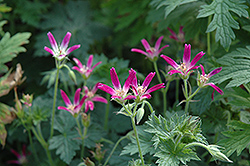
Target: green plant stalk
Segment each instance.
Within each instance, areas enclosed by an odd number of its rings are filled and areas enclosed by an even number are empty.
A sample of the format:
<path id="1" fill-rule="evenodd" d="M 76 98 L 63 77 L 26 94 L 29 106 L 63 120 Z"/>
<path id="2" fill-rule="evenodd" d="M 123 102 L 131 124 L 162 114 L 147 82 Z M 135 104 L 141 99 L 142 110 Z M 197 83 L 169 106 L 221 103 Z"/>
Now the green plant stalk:
<path id="1" fill-rule="evenodd" d="M 110 100 L 107 100 L 108 104 L 107 102 L 105 114 L 104 127 L 105 130 L 108 130 L 108 124 L 109 112 L 110 104 Z M 111 98 L 110 97 L 110 94 L 107 93 L 106 98 L 107 99 Z"/>
<path id="2" fill-rule="evenodd" d="M 82 135 L 81 127 L 80 123 L 77 117 L 76 118 L 75 117 L 76 121 L 79 131 L 80 137 L 81 135 L 82 144 L 81 149 L 80 158 L 83 158 L 84 154 L 84 140 L 86 136 L 87 132 L 87 127 L 84 127 L 84 132 Z"/>
<path id="3" fill-rule="evenodd" d="M 57 70 L 55 83 L 54 90 L 53 106 L 52 111 L 51 125 L 50 138 L 50 140 L 53 136 L 54 130 L 54 126 L 55 112 L 56 104 L 57 92 L 58 88 L 59 76 L 59 71 L 60 69 L 57 63 L 56 64 Z"/>
<path id="4" fill-rule="evenodd" d="M 157 65 L 156 61 L 153 62 L 153 63 L 156 74 L 158 79 L 159 83 L 163 83 L 160 76 Z"/>
<path id="5" fill-rule="evenodd" d="M 116 143 L 108 157 L 105 162 L 103 166 L 106 166 L 112 155 L 117 147 L 121 141 L 129 137 L 131 134 L 130 133 L 132 132 L 129 132 L 129 133 L 119 139 Z"/>
<path id="6" fill-rule="evenodd" d="M 179 84 L 180 80 L 178 79 L 176 79 L 176 88 L 175 95 L 177 104 L 179 101 Z"/>
<path id="7" fill-rule="evenodd" d="M 152 106 L 148 101 L 144 100 L 143 102 L 147 104 L 149 109 L 152 115 L 153 111 L 153 107 Z"/>
<path id="8" fill-rule="evenodd" d="M 210 57 L 211 54 L 211 50 L 210 41 L 210 32 L 208 32 L 207 35 L 207 53 Z M 211 20 L 211 14 L 208 18 L 208 26 L 210 24 Z"/>
<path id="9" fill-rule="evenodd" d="M 139 154 L 141 159 L 142 165 L 142 166 L 146 165 L 144 163 L 144 161 L 141 149 L 138 135 L 136 128 L 134 117 L 131 117 L 132 124 L 135 136 L 137 143 Z"/>
<path id="10" fill-rule="evenodd" d="M 30 129 L 27 129 L 29 140 L 31 146 L 32 152 L 35 157 L 35 159 L 38 163 L 39 159 L 38 157 L 35 149 L 34 146 L 32 139 L 31 133 Z"/>
<path id="11" fill-rule="evenodd" d="M 164 114 L 166 114 L 167 108 L 167 94 L 169 87 L 171 81 L 169 80 L 166 85 L 165 89 L 162 90 L 163 96 L 163 110 Z"/>

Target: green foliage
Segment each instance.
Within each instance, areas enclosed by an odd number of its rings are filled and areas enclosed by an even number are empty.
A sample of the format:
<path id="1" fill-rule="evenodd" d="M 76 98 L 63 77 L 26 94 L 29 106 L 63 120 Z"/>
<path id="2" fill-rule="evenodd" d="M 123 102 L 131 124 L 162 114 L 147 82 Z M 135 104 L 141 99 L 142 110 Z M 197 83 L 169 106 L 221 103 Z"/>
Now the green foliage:
<path id="1" fill-rule="evenodd" d="M 93 44 L 94 40 L 98 40 L 104 38 L 108 33 L 107 28 L 103 26 L 103 25 L 92 20 L 93 18 L 93 14 L 90 8 L 88 1 L 70 1 L 64 5 L 60 3 L 53 5 L 53 10 L 49 13 L 43 16 L 44 21 L 39 25 L 43 31 L 48 32 L 46 31 L 51 31 L 58 43 L 60 43 L 68 30 L 72 35 L 69 46 L 77 44 L 81 44 L 80 50 L 74 51 L 74 55 L 79 56 L 86 55 L 90 45 Z M 51 47 L 49 41 L 47 37 L 43 32 L 37 39 L 35 46 L 37 50 L 35 55 L 40 56 L 48 56 L 49 54 L 41 49 L 45 46 Z"/>
<path id="2" fill-rule="evenodd" d="M 196 0 L 167 0 L 169 1 L 163 0 L 154 0 L 150 3 L 152 4 L 150 5 L 157 6 L 157 10 L 158 9 L 163 6 L 166 6 L 164 10 L 165 10 L 165 18 L 176 8 L 181 5 L 186 4 L 188 3 L 198 1 Z"/>
<path id="3" fill-rule="evenodd" d="M 15 57 L 16 57 L 18 53 L 23 52 L 27 51 L 26 50 L 22 45 L 30 42 L 28 40 L 31 35 L 31 33 L 26 32 L 22 33 L 18 33 L 11 37 L 10 38 L 10 33 L 7 32 L 3 37 L 0 42 L 0 73 L 7 72 L 8 68 L 4 65 L 5 63 L 10 61 Z"/>
<path id="4" fill-rule="evenodd" d="M 80 145 L 79 138 L 80 137 L 77 131 L 74 127 L 76 123 L 75 124 L 75 119 L 68 112 L 62 111 L 61 111 L 58 116 L 56 116 L 54 123 L 55 123 L 54 128 L 55 129 L 60 132 L 60 134 L 52 137 L 49 142 L 50 143 L 49 148 L 51 150 L 56 149 L 56 154 L 59 155 L 60 155 L 60 159 L 61 159 L 68 164 L 70 163 L 72 159 L 76 154 L 76 150 L 79 150 L 80 148 L 79 143 Z"/>
<path id="5" fill-rule="evenodd" d="M 212 20 L 210 24 L 209 24 L 206 32 L 208 33 L 213 31 L 216 30 L 216 32 L 215 39 L 217 43 L 220 39 L 220 44 L 227 50 L 228 50 L 231 44 L 232 38 L 233 40 L 235 39 L 235 35 L 232 29 L 232 28 L 236 29 L 240 29 L 238 23 L 233 17 L 230 12 L 230 11 L 236 13 L 240 18 L 241 16 L 248 17 L 248 13 L 246 9 L 249 8 L 247 7 L 249 6 L 242 4 L 246 2 L 243 0 L 214 0 L 210 5 L 205 5 L 200 7 L 203 8 L 198 12 L 200 12 L 197 18 L 201 18 L 211 16 L 209 15 L 214 15 Z"/>
<path id="6" fill-rule="evenodd" d="M 228 125 L 231 129 L 225 132 L 223 132 L 223 135 L 228 137 L 218 142 L 220 143 L 217 144 L 221 145 L 225 147 L 225 153 L 229 156 L 235 152 L 236 151 L 238 156 L 240 155 L 245 148 L 250 148 L 250 124 L 243 123 L 243 122 L 232 120 L 234 121 L 230 121 L 230 122 Z"/>
<path id="7" fill-rule="evenodd" d="M 250 61 L 250 46 L 245 47 L 247 48 L 239 48 L 232 52 L 225 55 L 221 58 L 218 59 L 217 62 L 223 65 L 222 71 L 215 75 L 211 78 L 211 82 L 213 80 L 214 83 L 221 83 L 227 80 L 229 81 L 229 82 L 226 87 L 227 88 L 232 87 L 239 86 L 242 84 L 248 84 L 246 83 L 250 82 L 250 69 L 249 65 Z"/>

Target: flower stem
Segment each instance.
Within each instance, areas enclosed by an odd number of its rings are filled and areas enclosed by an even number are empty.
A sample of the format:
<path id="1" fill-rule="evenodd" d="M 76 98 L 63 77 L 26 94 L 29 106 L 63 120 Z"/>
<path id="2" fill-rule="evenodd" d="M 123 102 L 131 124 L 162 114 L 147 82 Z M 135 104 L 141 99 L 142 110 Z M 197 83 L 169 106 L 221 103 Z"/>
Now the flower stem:
<path id="1" fill-rule="evenodd" d="M 55 112 L 56 103 L 57 93 L 59 78 L 59 72 L 60 68 L 59 68 L 58 64 L 56 65 L 57 67 L 56 79 L 55 82 L 54 91 L 53 106 L 52 111 L 51 124 L 50 139 L 53 137 L 54 127 Z"/>
<path id="2" fill-rule="evenodd" d="M 27 129 L 29 140 L 34 157 L 35 155 L 35 159 L 38 163 L 39 160 L 35 149 L 33 143 L 30 129 Z"/>
<path id="3" fill-rule="evenodd" d="M 166 85 L 165 89 L 162 90 L 163 96 L 163 110 L 164 114 L 166 114 L 167 108 L 167 92 L 169 88 L 169 86 L 171 81 L 169 80 Z"/>
<path id="4" fill-rule="evenodd" d="M 136 128 L 134 117 L 131 116 L 131 119 L 134 132 L 137 143 L 139 154 L 141 159 L 142 165 L 142 166 L 146 165 L 144 163 L 144 161 L 141 149 L 138 135 Z"/>
<path id="5" fill-rule="evenodd" d="M 176 100 L 177 104 L 179 101 L 179 84 L 180 80 L 178 79 L 176 79 L 176 93 L 175 91 Z"/>
<path id="6" fill-rule="evenodd" d="M 153 107 L 152 106 L 148 101 L 144 100 L 143 102 L 147 104 L 149 109 L 152 114 L 153 112 Z"/>
<path id="7" fill-rule="evenodd" d="M 80 136 L 82 141 L 82 145 L 81 149 L 80 158 L 83 158 L 84 154 L 84 140 L 86 136 L 87 132 L 87 127 L 84 127 L 84 131 L 83 134 L 82 134 L 80 122 L 79 123 L 78 117 L 74 118 L 76 119 L 76 121 L 78 128 Z"/>
<path id="8" fill-rule="evenodd" d="M 129 132 L 129 133 L 119 139 L 116 143 L 108 157 L 105 162 L 103 166 L 106 166 L 109 160 L 117 147 L 121 141 L 127 138 L 131 135 L 131 132 Z"/>
<path id="9" fill-rule="evenodd" d="M 207 35 L 207 53 L 210 57 L 211 53 L 210 40 L 210 32 L 208 32 Z M 208 18 L 208 26 L 210 24 L 211 20 L 211 14 Z"/>
<path id="10" fill-rule="evenodd" d="M 157 75 L 158 80 L 161 84 L 162 82 L 158 69 L 156 61 L 153 62 L 155 71 Z"/>
<path id="11" fill-rule="evenodd" d="M 108 122 L 109 114 L 110 100 L 106 101 L 108 102 L 106 106 L 105 116 L 104 127 L 105 130 L 108 130 Z M 109 99 L 110 98 L 110 94 L 107 93 L 106 98 Z"/>

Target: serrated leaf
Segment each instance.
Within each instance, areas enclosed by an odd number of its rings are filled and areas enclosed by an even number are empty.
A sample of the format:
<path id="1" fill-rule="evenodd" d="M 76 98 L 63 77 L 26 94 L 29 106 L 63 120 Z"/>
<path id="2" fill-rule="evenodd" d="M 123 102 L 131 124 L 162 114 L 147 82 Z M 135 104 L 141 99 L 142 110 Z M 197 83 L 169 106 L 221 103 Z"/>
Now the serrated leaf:
<path id="1" fill-rule="evenodd" d="M 250 112 L 246 111 L 241 111 L 240 114 L 240 121 L 247 124 L 250 124 Z"/>
<path id="2" fill-rule="evenodd" d="M 249 63 L 250 65 L 250 46 L 245 47 L 247 48 L 239 48 L 232 52 L 225 55 L 221 58 L 220 58 L 216 61 L 224 66 L 223 68 L 222 66 L 222 71 L 212 77 L 211 80 L 212 82 L 220 84 L 221 83 L 227 80 L 229 80 L 229 82 L 226 87 L 226 88 L 239 86 L 242 84 L 246 84 L 250 82 L 250 68 Z"/>
<path id="3" fill-rule="evenodd" d="M 80 145 L 79 139 L 80 137 L 76 129 L 71 129 L 76 125 L 75 120 L 71 114 L 65 111 L 61 111 L 58 116 L 56 116 L 54 123 L 54 129 L 58 130 L 60 133 L 61 134 L 52 137 L 49 141 L 49 149 L 51 150 L 56 149 L 56 154 L 59 155 L 60 155 L 60 159 L 61 159 L 68 164 L 70 163 L 72 159 L 76 154 L 76 152 L 75 151 L 80 149 L 79 143 Z"/>
<path id="4" fill-rule="evenodd" d="M 207 29 L 207 33 L 216 30 L 216 33 L 215 38 L 216 42 L 220 41 L 220 43 L 225 49 L 229 49 L 232 39 L 234 40 L 235 39 L 235 35 L 232 29 L 239 29 L 239 26 L 237 21 L 235 21 L 230 12 L 230 11 L 236 13 L 240 18 L 241 16 L 248 17 L 248 13 L 246 9 L 249 7 L 245 5 L 244 6 L 245 1 L 243 0 L 214 0 L 210 5 L 205 5 L 200 7 L 202 8 L 199 12 L 199 16 L 198 14 L 197 18 L 201 18 L 211 16 L 209 15 L 214 15 L 212 20 Z"/>
<path id="5" fill-rule="evenodd" d="M 167 6 L 165 8 L 165 18 L 177 7 L 181 5 L 186 4 L 188 3 L 198 1 L 196 0 L 166 0 L 168 1 L 164 0 L 155 0 L 151 2 L 151 5 L 156 6 L 157 6 L 157 10 L 158 9 L 163 6 Z"/>
<path id="6" fill-rule="evenodd" d="M 21 52 L 25 52 L 27 50 L 21 45 L 26 44 L 30 42 L 28 40 L 31 35 L 31 33 L 26 32 L 22 33 L 18 33 L 11 37 L 10 38 L 10 33 L 7 32 L 3 37 L 0 42 L 0 68 L 3 69 L 3 67 L 1 67 L 6 65 L 3 65 L 7 62 L 11 61 L 13 58 L 17 56 L 17 54 Z M 0 71 L 1 72 L 7 72 L 5 71 Z"/>
<path id="7" fill-rule="evenodd" d="M 225 147 L 225 153 L 229 156 L 235 152 L 236 150 L 237 154 L 238 157 L 245 148 L 250 148 L 250 124 L 248 124 L 238 121 L 232 120 L 228 125 L 229 127 L 233 129 L 222 133 L 223 135 L 227 137 L 227 138 L 221 140 L 218 144 L 224 147 Z"/>

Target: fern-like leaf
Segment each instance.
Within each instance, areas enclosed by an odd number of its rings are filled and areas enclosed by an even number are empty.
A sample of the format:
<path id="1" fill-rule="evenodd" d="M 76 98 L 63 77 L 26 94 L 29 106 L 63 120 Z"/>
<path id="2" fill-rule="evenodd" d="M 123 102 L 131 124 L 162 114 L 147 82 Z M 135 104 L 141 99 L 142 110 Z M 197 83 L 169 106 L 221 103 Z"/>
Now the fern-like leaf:
<path id="1" fill-rule="evenodd" d="M 236 29 L 240 29 L 237 21 L 235 21 L 230 12 L 230 11 L 236 13 L 240 18 L 241 16 L 248 17 L 247 6 L 243 4 L 246 1 L 242 0 L 214 0 L 210 5 L 205 5 L 200 7 L 203 8 L 198 12 L 200 12 L 197 18 L 201 18 L 211 16 L 209 15 L 214 15 L 212 20 L 207 29 L 207 33 L 216 30 L 216 33 L 215 38 L 216 42 L 220 41 L 220 43 L 225 49 L 229 49 L 232 39 L 234 40 L 235 39 L 235 35 L 232 29 L 232 28 Z"/>

